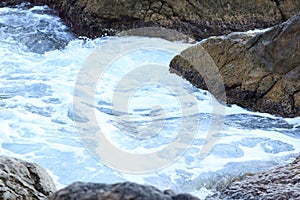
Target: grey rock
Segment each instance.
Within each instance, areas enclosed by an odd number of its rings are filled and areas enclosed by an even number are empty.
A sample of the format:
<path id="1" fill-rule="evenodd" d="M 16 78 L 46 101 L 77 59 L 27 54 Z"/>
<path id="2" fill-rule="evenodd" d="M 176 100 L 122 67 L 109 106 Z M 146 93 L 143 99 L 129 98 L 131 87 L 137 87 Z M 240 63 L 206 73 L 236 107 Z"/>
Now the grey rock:
<path id="1" fill-rule="evenodd" d="M 281 200 L 300 199 L 300 155 L 295 161 L 290 164 L 271 170 L 264 172 L 253 174 L 247 175 L 240 179 L 235 180 L 224 189 L 218 193 L 213 195 L 206 198 L 207 200 L 224 199 L 222 200 L 242 199 L 265 200 L 271 200 L 276 199 Z"/>
<path id="2" fill-rule="evenodd" d="M 0 156 L 0 199 L 7 200 L 23 199 L 26 200 L 45 199 L 49 195 L 56 191 L 55 186 L 51 178 L 44 169 L 36 164 L 31 163 L 27 162 L 14 158 L 4 156 Z"/>
<path id="3" fill-rule="evenodd" d="M 198 198 L 188 194 L 176 194 L 170 190 L 162 191 L 152 186 L 142 185 L 130 182 L 126 182 L 113 184 L 89 183 L 76 182 L 58 191 L 50 196 L 48 200 L 197 200 Z"/>

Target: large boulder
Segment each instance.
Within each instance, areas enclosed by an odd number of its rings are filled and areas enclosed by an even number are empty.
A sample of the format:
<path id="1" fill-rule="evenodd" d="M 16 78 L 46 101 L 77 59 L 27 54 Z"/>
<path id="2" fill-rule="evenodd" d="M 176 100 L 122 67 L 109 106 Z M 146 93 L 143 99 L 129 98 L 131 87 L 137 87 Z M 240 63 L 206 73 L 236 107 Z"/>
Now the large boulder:
<path id="1" fill-rule="evenodd" d="M 46 0 L 28 0 L 36 5 L 47 5 L 56 10 L 62 19 L 64 19 L 74 33 L 93 38 L 108 34 L 112 35 L 117 32 L 134 28 L 147 27 L 161 27 L 173 29 L 186 34 L 198 40 L 213 35 L 222 35 L 237 31 L 243 31 L 256 28 L 263 28 L 278 24 L 286 20 L 300 11 L 300 0 L 254 0 L 250 1 L 246 0 L 217 0 L 213 1 L 207 0 L 153 0 L 151 1 L 139 0 Z M 15 2 L 12 0 L 3 0 L 0 5 L 10 5 Z"/>
<path id="2" fill-rule="evenodd" d="M 248 175 L 240 179 L 235 180 L 224 189 L 217 194 L 211 196 L 206 198 L 208 200 L 221 199 L 225 200 L 242 199 L 278 199 L 283 200 L 296 199 L 300 199 L 300 157 L 298 157 L 293 163 L 271 170 L 265 172 L 254 174 Z"/>
<path id="3" fill-rule="evenodd" d="M 173 58 L 170 64 L 170 71 L 176 73 L 189 81 L 198 88 L 204 89 L 208 89 L 207 80 L 213 79 L 213 74 L 205 78 L 205 74 L 201 74 L 202 71 L 214 71 L 214 73 L 218 73 L 226 93 L 226 98 L 219 98 L 218 95 L 211 91 L 216 97 L 230 104 L 237 104 L 243 107 L 257 111 L 266 112 L 282 116 L 291 117 L 300 116 L 300 13 L 286 22 L 272 28 L 265 32 L 257 34 L 241 33 L 234 33 L 221 37 L 211 37 L 184 51 L 179 55 Z M 203 63 L 199 62 L 193 65 L 195 58 L 205 50 L 214 62 L 217 69 L 214 69 L 203 60 Z M 211 90 L 215 88 L 211 86 Z"/>
<path id="4" fill-rule="evenodd" d="M 49 197 L 49 200 L 74 200 L 78 199 L 83 200 L 197 200 L 198 198 L 188 194 L 179 194 L 177 195 L 173 192 L 169 190 L 162 191 L 152 186 L 140 185 L 135 183 L 127 182 L 113 184 L 87 183 L 77 182 L 70 185 L 69 186 L 58 191 Z"/>
<path id="5" fill-rule="evenodd" d="M 36 164 L 31 163 L 27 162 L 14 158 L 4 156 L 0 156 L 0 199 L 5 200 L 27 199 L 34 200 L 45 199 L 49 195 L 56 191 L 55 186 L 51 178 L 44 169 Z"/>

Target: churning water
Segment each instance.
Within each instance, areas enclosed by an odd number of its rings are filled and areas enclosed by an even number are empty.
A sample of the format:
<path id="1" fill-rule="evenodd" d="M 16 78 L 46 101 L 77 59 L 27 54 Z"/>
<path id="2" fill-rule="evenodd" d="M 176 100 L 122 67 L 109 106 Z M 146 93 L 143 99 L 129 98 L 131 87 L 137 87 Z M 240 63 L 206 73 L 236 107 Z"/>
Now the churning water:
<path id="1" fill-rule="evenodd" d="M 218 120 L 213 113 L 216 102 L 208 92 L 199 90 L 177 76 L 168 73 L 168 64 L 176 52 L 168 50 L 165 46 L 173 46 L 179 49 L 190 46 L 188 44 L 167 42 L 161 39 L 134 37 L 106 37 L 90 40 L 73 36 L 59 18 L 53 15 L 48 7 L 38 7 L 28 8 L 24 5 L 16 8 L 0 8 L 0 125 L 0 154 L 16 157 L 35 162 L 47 169 L 59 188 L 76 181 L 87 181 L 111 183 L 128 180 L 158 186 L 162 189 L 171 189 L 181 192 L 189 192 L 203 198 L 213 189 L 219 187 L 233 176 L 248 172 L 253 172 L 284 164 L 300 153 L 300 118 L 287 119 L 265 114 L 247 111 L 235 105 L 231 106 L 217 105 L 223 109 L 225 114 L 223 118 L 217 142 L 207 157 L 200 157 L 201 147 L 210 142 L 207 133 L 211 128 L 212 120 Z M 152 152 L 165 148 L 173 141 L 178 132 L 188 134 L 194 131 L 192 142 L 182 154 L 163 168 L 146 173 L 133 174 L 124 172 L 111 168 L 96 155 L 91 144 L 84 140 L 82 134 L 76 125 L 88 123 L 89 117 L 73 110 L 74 90 L 80 95 L 79 91 L 75 89 L 80 71 L 97 47 L 102 47 L 103 54 L 95 60 L 100 62 L 110 56 L 112 51 L 118 55 L 109 64 L 97 82 L 91 105 L 99 126 L 110 143 L 127 152 L 141 154 Z M 120 155 L 103 152 L 118 161 Z M 93 137 L 93 126 L 84 133 Z M 119 101 L 127 103 L 126 108 L 117 105 Z M 134 161 L 132 166 L 144 164 Z M 192 97 L 192 101 L 183 101 Z M 135 48 L 142 44 L 143 48 Z M 157 48 L 157 44 L 161 44 L 161 48 Z M 116 52 L 125 47 L 121 52 Z"/>

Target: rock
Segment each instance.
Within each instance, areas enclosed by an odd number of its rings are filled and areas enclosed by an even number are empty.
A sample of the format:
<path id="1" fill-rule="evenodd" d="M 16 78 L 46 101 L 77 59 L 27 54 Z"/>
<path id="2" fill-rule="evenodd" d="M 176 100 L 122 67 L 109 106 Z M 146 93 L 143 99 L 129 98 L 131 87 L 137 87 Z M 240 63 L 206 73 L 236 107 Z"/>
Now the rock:
<path id="1" fill-rule="evenodd" d="M 12 7 L 22 3 L 23 2 L 25 1 L 19 0 L 3 0 L 5 1 L 1 1 L 0 4 L 0 8 L 3 7 Z"/>
<path id="2" fill-rule="evenodd" d="M 36 199 L 45 199 L 49 195 L 56 191 L 55 185 L 50 177 L 44 169 L 37 165 L 32 163 L 27 162 L 14 158 L 4 156 L 0 156 L 0 199 L 6 200 L 25 199 L 35 200 Z"/>
<path id="3" fill-rule="evenodd" d="M 196 0 L 155 0 L 151 1 L 137 0 L 97 0 L 93 1 L 83 0 L 28 0 L 36 5 L 48 5 L 57 11 L 59 15 L 69 26 L 74 33 L 92 38 L 108 34 L 113 35 L 117 32 L 135 28 L 146 27 L 162 27 L 175 30 L 188 35 L 198 40 L 214 35 L 222 35 L 237 31 L 244 31 L 256 28 L 266 28 L 282 22 L 300 11 L 300 0 L 256 0 L 250 1 L 242 0 L 215 0 L 217 1 L 204 0 L 200 1 Z M 13 0 L 4 0 L 2 4 L 12 5 Z"/>
<path id="4" fill-rule="evenodd" d="M 295 199 L 300 199 L 300 155 L 293 163 L 265 172 L 245 176 L 240 181 L 239 179 L 235 180 L 228 186 L 223 190 L 218 193 L 206 198 L 207 200 L 220 199 L 226 200 L 239 199 L 267 199 L 271 200 L 276 199 L 284 200 Z"/>
<path id="5" fill-rule="evenodd" d="M 257 34 L 237 33 L 233 33 L 223 37 L 211 37 L 184 51 L 179 55 L 173 58 L 170 64 L 170 71 L 183 77 L 199 88 L 204 89 L 208 89 L 209 81 L 223 83 L 226 94 L 226 99 L 213 91 L 216 86 L 211 86 L 210 90 L 217 98 L 230 104 L 237 104 L 243 107 L 262 112 L 266 112 L 281 116 L 290 117 L 300 116 L 300 17 L 300 13 L 286 22 L 276 26 L 265 32 Z M 205 51 L 215 63 L 215 68 L 205 63 L 208 59 L 196 63 L 194 59 Z M 194 63 L 195 67 L 190 63 Z M 219 85 L 218 88 L 223 88 Z"/>
<path id="6" fill-rule="evenodd" d="M 88 183 L 76 182 L 72 184 L 67 187 L 60 190 L 50 196 L 48 200 L 73 200 L 77 199 L 84 200 L 180 200 L 197 200 L 198 198 L 188 194 L 181 194 L 177 195 L 173 192 L 169 190 L 163 192 L 152 186 L 140 185 L 135 183 L 127 182 L 112 184 Z"/>

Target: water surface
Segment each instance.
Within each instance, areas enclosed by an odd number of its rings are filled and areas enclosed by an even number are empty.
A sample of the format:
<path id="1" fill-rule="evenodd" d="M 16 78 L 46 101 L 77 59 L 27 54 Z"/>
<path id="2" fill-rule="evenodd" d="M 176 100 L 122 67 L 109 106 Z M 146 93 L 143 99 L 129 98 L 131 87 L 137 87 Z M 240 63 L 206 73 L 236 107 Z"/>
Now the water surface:
<path id="1" fill-rule="evenodd" d="M 86 60 L 96 47 L 115 44 L 108 48 L 106 53 L 113 49 L 121 49 L 125 38 L 110 37 L 100 38 L 93 40 L 79 39 L 72 35 L 58 17 L 54 16 L 47 7 L 38 7 L 28 8 L 20 6 L 19 8 L 0 8 L 0 125 L 0 154 L 16 157 L 35 162 L 46 168 L 54 179 L 58 189 L 75 181 L 87 181 L 113 183 L 126 180 L 155 185 L 162 189 L 170 188 L 180 192 L 191 192 L 203 198 L 215 185 L 214 183 L 228 180 L 233 175 L 261 170 L 287 163 L 300 151 L 300 118 L 291 119 L 272 116 L 273 115 L 247 111 L 237 106 L 223 106 L 225 114 L 218 142 L 207 157 L 203 158 L 199 156 L 202 147 L 207 141 L 207 135 L 213 116 L 214 98 L 207 92 L 196 88 L 184 80 L 174 75 L 165 76 L 170 61 L 175 54 L 163 48 L 150 48 L 157 43 L 179 46 L 188 46 L 181 43 L 170 43 L 161 39 L 133 37 L 126 38 L 132 45 L 141 44 L 150 47 L 126 53 L 112 61 L 99 82 L 93 98 L 94 102 L 92 106 L 96 117 L 102 129 L 111 142 L 125 151 L 136 153 L 154 152 L 164 147 L 174 140 L 184 118 L 188 123 L 186 131 L 197 129 L 193 142 L 180 158 L 164 168 L 151 173 L 139 174 L 128 174 L 112 169 L 100 161 L 85 147 L 75 126 L 75 121 L 84 120 L 84 116 L 73 115 L 73 93 L 78 74 Z M 126 95 L 129 91 L 131 95 L 128 104 L 129 121 L 120 121 L 118 117 L 124 115 L 124 110 L 116 109 L 112 102 L 114 94 Z M 128 75 L 129 79 L 141 86 L 133 91 L 125 87 L 117 87 L 119 82 Z M 178 99 L 185 98 L 181 95 L 194 96 L 192 103 L 180 104 Z M 149 66 L 142 70 L 143 74 L 127 75 L 138 66 Z M 145 81 L 145 74 L 156 74 L 158 79 Z M 156 68 L 148 68 L 154 64 L 161 67 L 161 72 Z M 183 110 L 188 110 L 187 114 L 183 116 Z M 157 122 L 151 127 L 153 120 Z M 159 79 L 163 84 L 157 84 Z M 175 87 L 180 87 L 176 92 Z"/>

